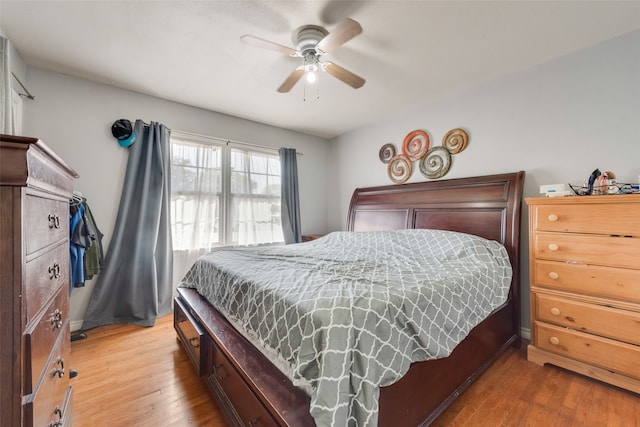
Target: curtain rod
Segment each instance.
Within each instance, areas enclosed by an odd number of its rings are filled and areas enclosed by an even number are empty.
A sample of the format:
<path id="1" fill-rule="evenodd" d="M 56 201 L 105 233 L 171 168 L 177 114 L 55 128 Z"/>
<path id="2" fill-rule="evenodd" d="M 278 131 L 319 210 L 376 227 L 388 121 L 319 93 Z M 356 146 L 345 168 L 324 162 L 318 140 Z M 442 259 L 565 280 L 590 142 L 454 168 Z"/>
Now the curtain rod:
<path id="1" fill-rule="evenodd" d="M 273 147 L 262 145 L 256 144 L 224 138 L 185 131 L 169 128 L 168 128 L 170 132 L 174 132 L 179 133 L 184 135 L 193 136 L 206 139 L 211 139 L 219 141 L 224 142 L 228 145 L 229 143 L 248 146 L 272 150 L 276 150 L 278 149 Z M 305 155 L 301 152 L 296 151 L 296 154 L 301 155 L 299 156 Z M 143 121 L 144 125 L 147 126 L 149 124 Z M 135 119 L 131 122 L 135 123 Z"/>
<path id="2" fill-rule="evenodd" d="M 18 93 L 19 96 L 25 97 L 31 100 L 34 100 L 35 98 L 28 90 L 20 80 L 15 73 L 11 72 L 11 73 L 13 77 L 18 83 L 21 87 L 26 93 Z"/>

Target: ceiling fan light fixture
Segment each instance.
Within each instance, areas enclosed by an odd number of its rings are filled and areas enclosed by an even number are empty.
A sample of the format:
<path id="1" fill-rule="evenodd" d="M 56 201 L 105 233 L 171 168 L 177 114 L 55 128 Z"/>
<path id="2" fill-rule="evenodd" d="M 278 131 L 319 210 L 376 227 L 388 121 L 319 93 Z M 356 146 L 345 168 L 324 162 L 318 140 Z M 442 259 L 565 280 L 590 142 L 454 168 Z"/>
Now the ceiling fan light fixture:
<path id="1" fill-rule="evenodd" d="M 304 63 L 304 67 L 306 82 L 312 84 L 316 83 L 317 79 L 317 74 L 320 68 L 317 55 L 309 54 L 305 56 Z"/>
<path id="2" fill-rule="evenodd" d="M 311 84 L 312 84 L 316 83 L 317 79 L 317 75 L 316 71 L 312 70 L 307 70 L 306 75 L 306 81 Z"/>

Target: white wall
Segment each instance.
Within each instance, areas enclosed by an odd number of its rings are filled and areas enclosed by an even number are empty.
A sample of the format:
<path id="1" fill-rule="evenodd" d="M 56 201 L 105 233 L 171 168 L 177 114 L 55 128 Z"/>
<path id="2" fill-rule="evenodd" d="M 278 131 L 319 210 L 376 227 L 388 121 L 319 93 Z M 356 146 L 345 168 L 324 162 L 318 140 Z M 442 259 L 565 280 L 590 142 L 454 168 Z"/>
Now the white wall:
<path id="1" fill-rule="evenodd" d="M 81 175 L 74 187 L 86 197 L 101 230 L 105 235 L 104 244 L 106 252 L 114 227 L 127 160 L 127 150 L 119 146 L 110 131 L 111 123 L 120 118 L 161 122 L 170 128 L 274 147 L 293 147 L 304 154 L 298 158 L 302 226 L 304 233 L 321 233 L 327 230 L 326 204 L 327 194 L 328 144 L 324 139 L 294 132 L 180 104 L 36 68 L 28 67 L 27 72 L 28 89 L 36 97 L 34 101 L 25 100 L 24 134 L 40 138 Z M 96 278 L 72 293 L 70 315 L 73 329 L 77 329 L 81 323 Z"/>
<path id="2" fill-rule="evenodd" d="M 353 189 L 357 187 L 392 184 L 387 177 L 386 167 L 378 158 L 379 149 L 384 143 L 392 142 L 399 148 L 403 138 L 410 130 L 423 129 L 430 133 L 432 144 L 440 145 L 442 136 L 451 128 L 462 127 L 468 131 L 470 140 L 466 150 L 455 156 L 451 169 L 445 179 L 526 170 L 525 197 L 537 196 L 540 184 L 561 183 L 580 183 L 595 169 L 614 171 L 621 182 L 637 182 L 640 169 L 640 81 L 640 30 L 627 35 L 458 95 L 425 104 L 387 120 L 343 135 L 331 141 L 330 164 L 336 168 L 329 176 L 328 188 L 338 188 L 338 192 L 329 194 L 329 230 L 345 229 L 346 214 Z M 523 325 L 529 326 L 527 209 L 522 224 L 522 264 Z M 415 170 L 409 182 L 425 181 L 419 170 Z"/>
<path id="3" fill-rule="evenodd" d="M 22 87 L 17 83 L 15 79 L 10 77 L 13 91 L 11 95 L 14 103 L 13 117 L 13 121 L 15 125 L 13 132 L 17 134 L 21 133 L 23 125 L 24 107 L 23 98 L 18 94 L 26 94 Z M 16 75 L 19 80 L 24 84 L 26 80 L 26 70 L 27 68 L 20 54 L 16 49 L 12 42 L 10 40 L 9 63 L 10 72 Z M 1 26 L 0 28 L 0 36 L 7 38 Z"/>

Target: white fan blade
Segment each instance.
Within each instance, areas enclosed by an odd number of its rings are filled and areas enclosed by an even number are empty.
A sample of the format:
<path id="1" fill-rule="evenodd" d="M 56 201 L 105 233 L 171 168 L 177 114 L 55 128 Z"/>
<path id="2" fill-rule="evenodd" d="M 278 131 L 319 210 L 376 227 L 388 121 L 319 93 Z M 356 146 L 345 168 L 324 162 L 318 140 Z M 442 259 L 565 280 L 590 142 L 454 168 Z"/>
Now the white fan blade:
<path id="1" fill-rule="evenodd" d="M 244 35 L 240 37 L 240 38 L 243 43 L 254 46 L 275 51 L 283 53 L 292 56 L 299 56 L 298 52 L 295 49 L 282 45 L 266 40 L 250 35 Z"/>
<path id="2" fill-rule="evenodd" d="M 361 26 L 357 21 L 347 18 L 339 24 L 336 28 L 321 40 L 317 45 L 317 49 L 318 49 L 325 53 L 329 53 L 361 33 L 363 30 Z"/>
<path id="3" fill-rule="evenodd" d="M 352 87 L 356 89 L 362 87 L 365 83 L 365 79 L 338 65 L 334 63 L 328 61 L 322 63 L 321 67 L 324 71 L 333 76 Z"/>
<path id="4" fill-rule="evenodd" d="M 283 93 L 289 92 L 293 87 L 301 78 L 305 73 L 304 69 L 299 68 L 293 71 L 277 90 L 278 92 Z"/>

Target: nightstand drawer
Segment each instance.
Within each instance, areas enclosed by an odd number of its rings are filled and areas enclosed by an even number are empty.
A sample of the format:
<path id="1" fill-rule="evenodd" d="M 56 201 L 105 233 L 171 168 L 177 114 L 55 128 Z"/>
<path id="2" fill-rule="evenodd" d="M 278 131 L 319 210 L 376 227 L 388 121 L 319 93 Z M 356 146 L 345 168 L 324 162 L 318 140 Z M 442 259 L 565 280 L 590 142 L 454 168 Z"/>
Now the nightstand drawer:
<path id="1" fill-rule="evenodd" d="M 611 234 L 640 236 L 640 224 L 635 213 L 637 208 L 629 209 L 622 209 L 620 205 L 600 203 L 587 203 L 583 205 L 555 204 L 535 206 L 533 214 L 534 218 L 533 230 L 542 231 L 551 231 L 592 234 Z"/>
<path id="2" fill-rule="evenodd" d="M 631 268 L 640 268 L 640 238 L 631 238 L 593 235 L 550 233 L 539 233 L 533 235 L 533 255 L 537 259 L 542 259 L 587 264 Z"/>
<path id="3" fill-rule="evenodd" d="M 640 379 L 640 347 L 607 339 L 577 331 L 536 322 L 535 327 L 536 347 L 556 354 L 604 368 L 612 372 Z"/>
<path id="4" fill-rule="evenodd" d="M 608 338 L 615 339 L 633 344 L 640 345 L 640 313 L 576 301 L 547 295 L 540 293 L 535 293 L 536 303 L 536 318 L 539 320 Z"/>
<path id="5" fill-rule="evenodd" d="M 569 264 L 565 262 L 535 260 L 532 270 L 532 286 L 542 286 L 559 290 L 612 298 L 640 303 L 640 270 L 589 265 L 585 264 Z"/>

